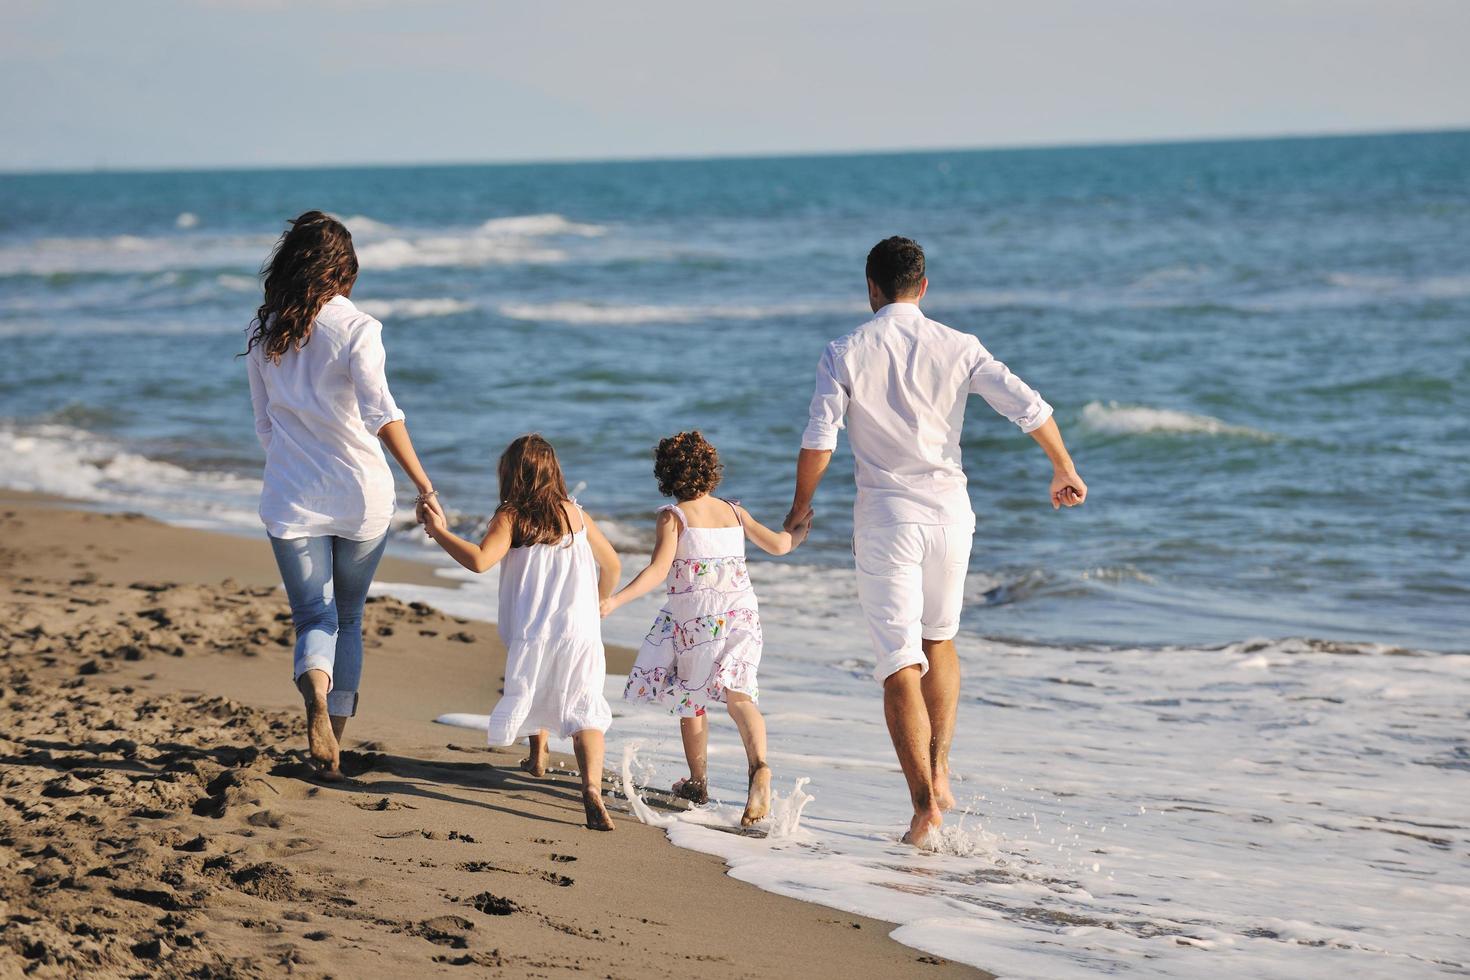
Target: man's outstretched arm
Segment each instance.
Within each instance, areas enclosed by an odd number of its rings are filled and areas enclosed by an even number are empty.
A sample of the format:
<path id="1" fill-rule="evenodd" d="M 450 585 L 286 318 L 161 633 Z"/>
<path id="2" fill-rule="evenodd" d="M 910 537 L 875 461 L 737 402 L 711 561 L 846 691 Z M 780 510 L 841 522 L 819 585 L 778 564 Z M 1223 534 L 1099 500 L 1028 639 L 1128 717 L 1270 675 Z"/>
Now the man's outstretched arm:
<path id="1" fill-rule="evenodd" d="M 789 531 L 805 523 L 810 516 L 816 491 L 829 464 L 833 450 L 804 448 L 800 451 L 797 463 L 796 488 L 791 509 L 784 523 L 785 529 Z"/>
<path id="2" fill-rule="evenodd" d="M 1050 496 L 1054 509 L 1064 506 L 1070 507 L 1082 504 L 1087 497 L 1087 487 L 1078 474 L 1063 441 L 1059 428 L 1054 419 L 1050 418 L 1029 433 L 1046 453 L 1054 468 L 1054 472 L 1050 487 Z"/>

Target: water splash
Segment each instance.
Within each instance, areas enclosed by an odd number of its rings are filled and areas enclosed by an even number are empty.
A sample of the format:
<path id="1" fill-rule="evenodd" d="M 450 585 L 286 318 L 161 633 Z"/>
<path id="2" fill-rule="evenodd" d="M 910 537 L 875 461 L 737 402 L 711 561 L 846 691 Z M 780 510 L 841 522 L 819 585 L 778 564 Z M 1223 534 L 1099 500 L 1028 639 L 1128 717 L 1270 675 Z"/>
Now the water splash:
<path id="1" fill-rule="evenodd" d="M 791 793 L 783 798 L 774 792 L 769 817 L 768 840 L 789 839 L 799 831 L 802 811 L 815 798 L 803 790 L 810 781 L 810 777 L 798 777 Z"/>
<path id="2" fill-rule="evenodd" d="M 632 777 L 632 768 L 636 761 L 637 752 L 643 745 L 643 740 L 634 740 L 624 746 L 620 770 L 622 790 L 635 817 L 643 824 L 663 828 L 671 827 L 676 821 L 675 817 L 655 813 L 644 801 Z"/>

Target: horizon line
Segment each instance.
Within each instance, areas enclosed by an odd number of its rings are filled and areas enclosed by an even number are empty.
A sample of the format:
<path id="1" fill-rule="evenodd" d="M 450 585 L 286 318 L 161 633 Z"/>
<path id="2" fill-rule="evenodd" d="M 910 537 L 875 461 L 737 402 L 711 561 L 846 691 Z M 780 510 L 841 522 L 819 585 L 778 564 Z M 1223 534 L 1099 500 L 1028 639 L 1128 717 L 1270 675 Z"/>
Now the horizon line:
<path id="1" fill-rule="evenodd" d="M 383 161 L 292 163 L 108 166 L 11 169 L 0 167 L 0 177 L 193 174 L 341 170 L 364 170 L 670 163 L 837 158 L 841 157 L 922 155 L 940 153 L 994 153 L 1054 150 L 1116 148 L 1331 139 L 1347 139 L 1395 136 L 1422 136 L 1470 133 L 1470 123 L 1426 128 L 1351 129 L 1163 137 L 961 145 L 754 152 L 674 153 L 669 154 L 505 158 L 488 160 L 456 159 L 387 162 Z"/>

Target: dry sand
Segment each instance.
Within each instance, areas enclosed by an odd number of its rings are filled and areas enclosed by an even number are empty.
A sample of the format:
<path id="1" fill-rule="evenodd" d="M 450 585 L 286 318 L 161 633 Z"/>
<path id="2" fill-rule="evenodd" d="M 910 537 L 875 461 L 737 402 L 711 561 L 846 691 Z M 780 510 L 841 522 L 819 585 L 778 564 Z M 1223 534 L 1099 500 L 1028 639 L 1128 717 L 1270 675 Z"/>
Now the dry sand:
<path id="1" fill-rule="evenodd" d="M 487 750 L 474 734 L 435 726 L 428 720 L 445 710 L 489 711 L 501 679 L 504 656 L 493 627 L 385 598 L 370 602 L 365 620 L 368 649 L 361 708 L 344 741 L 347 783 L 323 786 L 307 778 L 301 706 L 290 683 L 290 620 L 265 541 L 164 526 L 143 517 L 84 512 L 25 495 L 0 495 L 0 897 L 0 976 L 305 976 L 888 977 L 940 978 L 984 975 L 890 941 L 888 924 L 765 893 L 727 877 L 718 858 L 675 848 L 656 830 L 639 825 L 614 801 L 615 834 L 586 831 L 569 758 L 553 756 L 554 774 L 537 781 L 515 768 L 522 751 Z M 429 581 L 427 567 L 387 559 L 380 581 Z M 626 671 L 629 653 L 609 650 L 609 672 Z"/>

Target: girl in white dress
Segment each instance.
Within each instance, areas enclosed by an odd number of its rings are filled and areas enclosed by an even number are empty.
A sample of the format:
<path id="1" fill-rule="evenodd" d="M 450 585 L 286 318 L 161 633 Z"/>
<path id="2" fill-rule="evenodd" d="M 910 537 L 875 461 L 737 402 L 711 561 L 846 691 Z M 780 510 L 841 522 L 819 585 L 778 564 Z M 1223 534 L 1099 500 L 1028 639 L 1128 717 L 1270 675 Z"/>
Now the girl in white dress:
<path id="1" fill-rule="evenodd" d="M 514 440 L 499 460 L 500 503 L 479 546 L 450 533 L 441 517 L 431 514 L 425 524 L 429 534 L 453 559 L 474 572 L 484 572 L 502 561 L 498 628 L 507 649 L 504 693 L 490 717 L 488 736 L 490 745 L 506 746 L 528 736 L 532 753 L 522 767 L 537 777 L 545 773 L 549 729 L 572 739 L 581 777 L 586 823 L 591 830 L 614 830 L 601 798 L 605 732 L 611 723 L 611 711 L 603 692 L 606 670 L 598 603 L 614 589 L 620 572 L 619 558 L 599 528 L 568 495 L 563 475 L 551 444 L 534 433 Z"/>
<path id="2" fill-rule="evenodd" d="M 697 431 L 680 433 L 658 443 L 654 469 L 661 493 L 679 502 L 660 508 L 651 562 L 624 588 L 602 603 L 604 615 L 666 583 L 667 598 L 642 646 L 624 691 L 624 700 L 662 704 L 678 716 L 690 776 L 674 784 L 674 793 L 699 805 L 707 802 L 707 706 L 723 702 L 740 731 L 748 759 L 748 798 L 740 824 L 747 827 L 768 815 L 771 773 L 765 759 L 765 724 L 758 707 L 757 671 L 763 644 L 757 604 L 745 564 L 746 538 L 771 555 L 785 555 L 799 545 L 809 531 L 810 515 L 792 532 L 775 532 L 755 521 L 738 503 L 710 496 L 722 477 L 718 453 Z"/>

